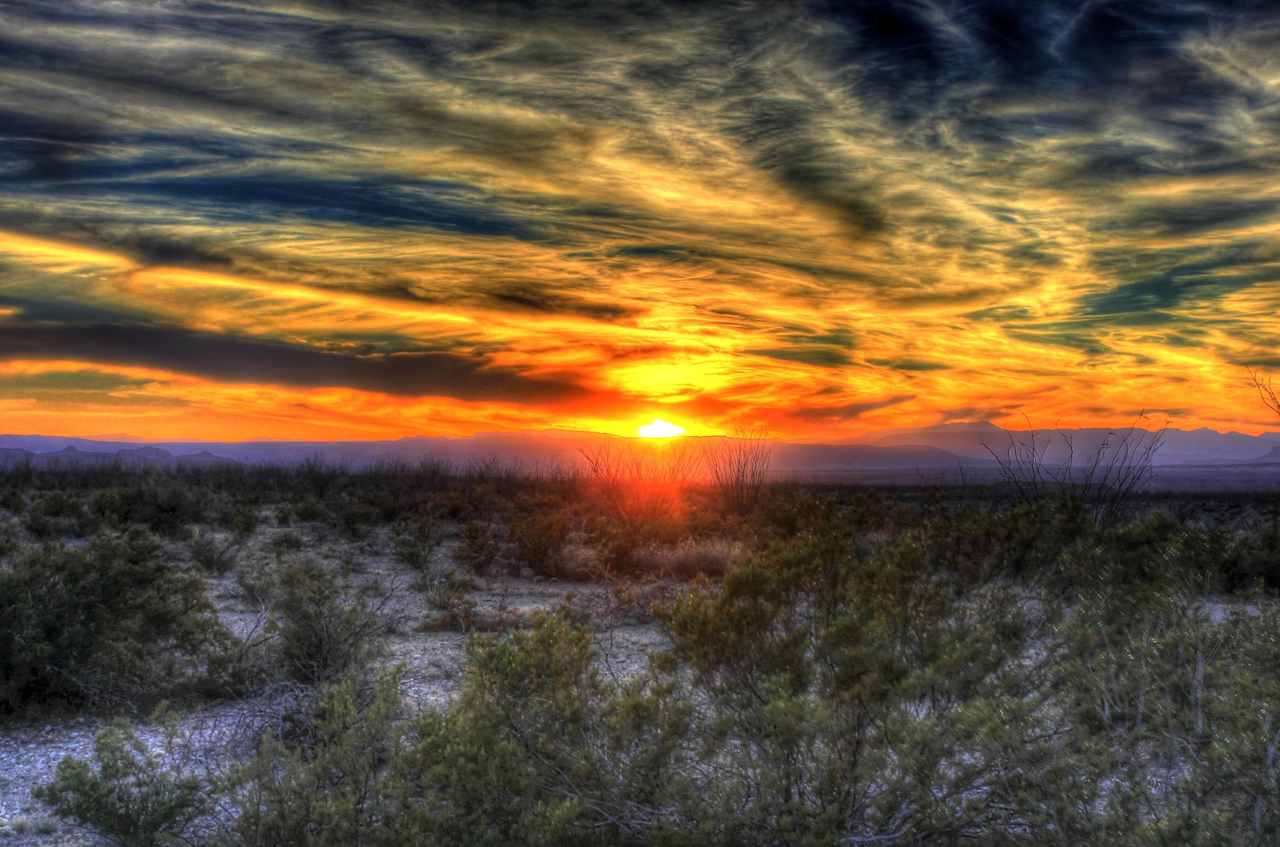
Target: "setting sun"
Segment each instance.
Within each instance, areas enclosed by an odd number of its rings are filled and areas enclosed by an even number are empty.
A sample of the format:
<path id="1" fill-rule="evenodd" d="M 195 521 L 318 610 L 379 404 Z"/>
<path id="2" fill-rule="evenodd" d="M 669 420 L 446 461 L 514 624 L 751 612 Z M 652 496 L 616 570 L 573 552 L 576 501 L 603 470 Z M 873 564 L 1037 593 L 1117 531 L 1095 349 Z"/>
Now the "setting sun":
<path id="1" fill-rule="evenodd" d="M 685 428 L 661 419 L 656 419 L 638 428 L 639 437 L 657 439 L 678 437 L 685 433 Z"/>

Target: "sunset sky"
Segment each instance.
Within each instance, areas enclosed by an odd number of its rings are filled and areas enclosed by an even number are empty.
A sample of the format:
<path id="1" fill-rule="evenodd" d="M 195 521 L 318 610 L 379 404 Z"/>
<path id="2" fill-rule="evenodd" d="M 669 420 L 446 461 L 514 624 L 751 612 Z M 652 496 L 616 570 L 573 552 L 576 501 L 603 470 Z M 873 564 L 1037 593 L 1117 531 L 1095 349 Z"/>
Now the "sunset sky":
<path id="1" fill-rule="evenodd" d="M 0 431 L 174 439 L 357 439 L 558 427 L 629 433 L 656 416 L 699 434 L 763 429 L 791 440 L 849 440 L 886 428 L 961 421 L 1078 426 L 1126 424 L 1142 409 L 1181 428 L 1278 429 L 1249 386 L 1249 366 L 1280 375 L 1280 5 L 1273 2 L 1069 2 L 661 3 L 97 2 L 0 2 Z"/>

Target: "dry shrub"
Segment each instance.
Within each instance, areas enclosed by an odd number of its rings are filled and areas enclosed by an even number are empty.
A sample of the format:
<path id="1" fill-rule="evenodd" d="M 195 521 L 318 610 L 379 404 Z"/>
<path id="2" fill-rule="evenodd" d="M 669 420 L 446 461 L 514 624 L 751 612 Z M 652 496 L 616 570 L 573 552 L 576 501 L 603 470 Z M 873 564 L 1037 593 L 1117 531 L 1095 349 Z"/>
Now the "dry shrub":
<path id="1" fill-rule="evenodd" d="M 511 522 L 508 535 L 513 543 L 516 560 L 537 574 L 552 577 L 563 577 L 562 567 L 563 553 L 570 530 L 569 519 L 561 510 L 544 509 L 519 517 Z"/>
<path id="2" fill-rule="evenodd" d="M 443 543 L 446 535 L 446 526 L 433 510 L 425 510 L 410 516 L 397 525 L 393 538 L 393 548 L 396 559 L 401 563 L 415 570 L 423 570 L 429 567 L 435 553 Z"/>
<path id="3" fill-rule="evenodd" d="M 1029 425 L 1024 433 L 1009 433 L 1009 442 L 1002 453 L 988 445 L 984 445 L 997 464 L 1000 477 L 1020 502 L 1031 505 L 1042 505 L 1055 501 L 1096 526 L 1109 525 L 1128 514 L 1135 497 L 1147 489 L 1154 473 L 1154 456 L 1164 444 L 1165 428 L 1150 430 L 1140 427 L 1148 421 L 1144 412 L 1128 428 L 1109 432 L 1092 450 L 1079 456 L 1073 433 L 1063 431 L 1056 433 L 1064 448 L 1064 455 L 1056 459 L 1050 457 L 1053 435 L 1039 432 Z"/>
<path id="4" fill-rule="evenodd" d="M 764 434 L 759 432 L 746 432 L 733 437 L 708 441 L 702 459 L 709 481 L 719 496 L 722 508 L 729 513 L 742 515 L 752 512 L 759 504 L 767 485 L 773 450 L 772 445 Z"/>
<path id="5" fill-rule="evenodd" d="M 741 543 L 725 539 L 697 539 L 687 538 L 674 545 L 645 547 L 637 556 L 637 562 L 640 567 L 656 576 L 686 580 L 701 576 L 717 578 L 723 576 L 734 562 L 740 561 L 745 555 L 745 550 Z"/>

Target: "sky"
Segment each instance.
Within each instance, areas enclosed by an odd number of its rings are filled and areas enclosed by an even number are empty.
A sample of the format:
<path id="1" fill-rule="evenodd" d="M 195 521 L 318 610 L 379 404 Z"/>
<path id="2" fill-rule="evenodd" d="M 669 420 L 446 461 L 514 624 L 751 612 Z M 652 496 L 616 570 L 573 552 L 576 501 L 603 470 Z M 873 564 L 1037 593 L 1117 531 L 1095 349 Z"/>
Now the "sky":
<path id="1" fill-rule="evenodd" d="M 656 416 L 699 434 L 765 431 L 792 440 L 845 441 L 893 428 L 982 420 L 1010 426 L 1115 426 L 1145 413 L 1178 427 L 1263 432 L 1278 423 L 1250 388 L 1249 368 L 1280 374 L 1280 3 L 1200 0 L 991 0 L 836 3 L 287 2 L 0 0 L 0 431 L 164 439 L 361 439 L 553 428 L 629 433 Z"/>

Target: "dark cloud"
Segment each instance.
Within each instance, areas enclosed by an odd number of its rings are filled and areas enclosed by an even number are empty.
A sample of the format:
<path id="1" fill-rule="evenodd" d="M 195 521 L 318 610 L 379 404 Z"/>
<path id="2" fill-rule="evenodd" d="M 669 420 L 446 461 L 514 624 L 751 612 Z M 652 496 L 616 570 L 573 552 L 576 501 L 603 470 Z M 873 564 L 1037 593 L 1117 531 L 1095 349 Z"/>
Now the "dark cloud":
<path id="1" fill-rule="evenodd" d="M 264 223 L 291 216 L 318 221 L 345 223 L 378 228 L 421 227 L 469 235 L 500 236 L 534 239 L 545 237 L 536 227 L 501 212 L 488 198 L 466 185 L 444 181 L 415 181 L 366 178 L 337 179 L 279 175 L 149 178 L 106 183 L 82 180 L 56 186 L 57 195 L 95 195 L 123 202 L 176 204 L 205 213 L 212 220 L 245 223 Z"/>
<path id="2" fill-rule="evenodd" d="M 68 117 L 48 116 L 24 113 L 0 105 L 0 184 L 33 180 L 40 181 L 60 180 L 76 172 L 79 158 L 103 140 L 103 133 L 97 126 Z M 0 46 L 0 57 L 4 56 Z"/>
<path id="3" fill-rule="evenodd" d="M 827 347 L 780 347 L 778 348 L 754 348 L 744 351 L 749 354 L 785 361 L 806 364 L 821 367 L 838 367 L 850 364 L 852 360 L 846 352 L 838 349 Z"/>
<path id="4" fill-rule="evenodd" d="M 167 327 L 113 324 L 43 325 L 0 323 L 0 358 L 62 358 L 165 369 L 222 381 L 277 384 L 304 387 L 343 386 L 402 396 L 449 396 L 467 400 L 498 399 L 529 403 L 549 402 L 579 397 L 585 392 L 571 384 L 524 377 L 509 369 L 491 367 L 482 361 L 443 352 L 430 352 L 364 356 L 347 355 L 299 346 Z"/>
<path id="5" fill-rule="evenodd" d="M 949 369 L 951 366 L 945 363 L 935 361 L 905 357 L 895 357 L 893 358 L 868 358 L 868 363 L 879 367 L 883 367 L 901 371 L 916 372 L 923 372 Z"/>
<path id="6" fill-rule="evenodd" d="M 1061 347 L 1077 350 L 1090 356 L 1101 356 L 1112 352 L 1110 347 L 1086 329 L 1075 331 L 1047 327 L 1028 329 L 1006 329 L 1007 334 L 1011 338 L 1029 343 Z"/>
<path id="7" fill-rule="evenodd" d="M 1226 255 L 1211 256 L 1200 261 L 1180 263 L 1161 272 L 1081 298 L 1082 314 L 1100 316 L 1144 316 L 1156 322 L 1164 321 L 1157 312 L 1171 309 L 1191 300 L 1212 299 L 1265 282 L 1274 282 L 1280 279 L 1280 271 L 1263 268 L 1254 272 L 1241 272 L 1241 265 L 1248 266 L 1242 253 L 1250 251 L 1247 246 L 1227 251 Z"/>
<path id="8" fill-rule="evenodd" d="M 151 381 L 126 377 L 121 375 L 89 370 L 75 370 L 73 371 L 49 371 L 37 373 L 6 376 L 0 379 L 6 393 L 10 396 L 27 392 L 77 392 L 84 393 L 98 391 L 106 392 L 130 388 L 136 388 L 146 385 Z"/>
<path id="9" fill-rule="evenodd" d="M 803 419 L 814 420 L 853 420 L 869 412 L 901 404 L 915 399 L 914 395 L 896 395 L 884 399 L 850 403 L 836 406 L 814 407 L 796 410 L 793 414 Z"/>
<path id="10" fill-rule="evenodd" d="M 729 127 L 753 158 L 757 166 L 798 198 L 828 211 L 854 234 L 860 237 L 876 235 L 889 226 L 889 209 L 876 182 L 863 163 L 842 154 L 820 139 L 820 133 L 812 126 L 820 114 L 819 104 L 772 97 L 765 91 L 747 93 L 737 105 L 741 116 Z"/>
<path id="11" fill-rule="evenodd" d="M 1003 405 L 977 406 L 967 406 L 950 409 L 943 411 L 941 419 L 943 423 L 983 423 L 1017 414 L 1022 410 L 1021 404 L 1005 404 Z"/>
<path id="12" fill-rule="evenodd" d="M 0 295 L 0 307 L 15 308 L 23 322 L 92 324 L 118 323 L 123 322 L 140 323 L 140 315 L 121 309 L 83 303 L 69 298 L 53 299 L 41 299 Z"/>
<path id="13" fill-rule="evenodd" d="M 486 296 L 489 302 L 503 308 L 545 313 L 575 314 L 598 320 L 613 321 L 625 319 L 640 314 L 642 310 L 621 304 L 587 300 L 560 292 L 531 282 L 522 284 L 510 285 L 487 292 Z"/>
<path id="14" fill-rule="evenodd" d="M 1033 316 L 1030 310 L 1025 307 L 1015 306 L 994 306 L 966 313 L 965 317 L 974 320 L 987 320 L 1001 322 L 1024 322 L 1030 320 Z"/>
<path id="15" fill-rule="evenodd" d="M 42 406 L 48 407 L 117 406 L 179 407 L 189 405 L 183 398 L 146 394 L 138 390 L 150 385 L 150 381 L 129 378 L 113 374 L 89 370 L 78 370 L 9 375 L 0 376 L 0 399 L 15 399 L 33 401 Z"/>
<path id="16" fill-rule="evenodd" d="M 1168 238 L 1190 236 L 1260 223 L 1275 217 L 1280 210 L 1280 200 L 1234 199 L 1218 197 L 1185 203 L 1165 203 L 1157 205 L 1146 205 L 1124 212 L 1121 216 L 1102 221 L 1099 226 L 1101 231 L 1132 230 L 1148 235 Z"/>
<path id="17" fill-rule="evenodd" d="M 856 344 L 856 336 L 848 327 L 834 327 L 824 331 L 811 331 L 807 330 L 794 332 L 780 336 L 782 341 L 795 345 L 810 345 L 823 347 L 854 348 Z"/>

